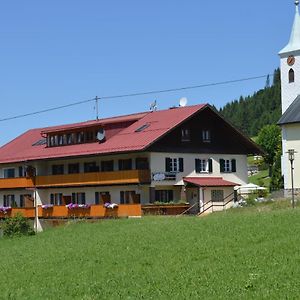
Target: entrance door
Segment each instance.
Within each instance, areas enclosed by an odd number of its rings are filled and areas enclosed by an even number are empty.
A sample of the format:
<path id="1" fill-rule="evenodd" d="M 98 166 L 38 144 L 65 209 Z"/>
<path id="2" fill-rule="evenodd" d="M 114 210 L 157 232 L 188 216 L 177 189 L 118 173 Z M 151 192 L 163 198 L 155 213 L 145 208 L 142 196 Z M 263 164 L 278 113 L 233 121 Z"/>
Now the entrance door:
<path id="1" fill-rule="evenodd" d="M 192 206 L 194 207 L 190 209 L 190 213 L 192 214 L 196 214 L 199 213 L 200 208 L 199 203 L 199 189 L 197 188 L 188 188 L 187 191 L 187 199 L 191 207 Z"/>

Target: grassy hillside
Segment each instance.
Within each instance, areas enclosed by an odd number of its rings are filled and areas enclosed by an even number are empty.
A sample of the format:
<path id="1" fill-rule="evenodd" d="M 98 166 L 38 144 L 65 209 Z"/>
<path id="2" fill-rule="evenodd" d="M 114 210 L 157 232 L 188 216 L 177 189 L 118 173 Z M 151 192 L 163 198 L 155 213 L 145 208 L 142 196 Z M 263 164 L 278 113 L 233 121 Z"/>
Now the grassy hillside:
<path id="1" fill-rule="evenodd" d="M 292 210 L 288 208 L 274 209 L 274 205 L 243 209 L 237 209 L 200 218 L 194 217 L 148 217 L 138 220 L 107 220 L 91 224 L 83 223 L 49 230 L 37 236 L 9 240 L 1 239 L 0 254 L 2 258 L 0 271 L 1 279 L 0 299 L 201 299 L 294 299 L 300 292 L 299 278 L 300 274 L 298 249 L 300 241 L 300 209 Z"/>

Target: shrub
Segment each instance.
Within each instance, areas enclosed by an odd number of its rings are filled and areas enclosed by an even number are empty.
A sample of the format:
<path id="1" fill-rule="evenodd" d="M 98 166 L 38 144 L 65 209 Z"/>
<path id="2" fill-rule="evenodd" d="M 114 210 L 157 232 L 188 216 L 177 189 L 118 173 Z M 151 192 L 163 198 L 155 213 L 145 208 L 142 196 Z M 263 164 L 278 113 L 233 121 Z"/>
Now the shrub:
<path id="1" fill-rule="evenodd" d="M 247 204 L 247 206 L 253 206 L 257 204 L 256 200 L 257 196 L 256 193 L 251 193 L 246 200 Z"/>
<path id="2" fill-rule="evenodd" d="M 34 232 L 29 223 L 27 219 L 20 214 L 18 214 L 15 216 L 10 218 L 6 218 L 3 223 L 2 230 L 3 228 L 3 235 L 7 237 L 21 236 L 24 235 L 34 235 Z"/>

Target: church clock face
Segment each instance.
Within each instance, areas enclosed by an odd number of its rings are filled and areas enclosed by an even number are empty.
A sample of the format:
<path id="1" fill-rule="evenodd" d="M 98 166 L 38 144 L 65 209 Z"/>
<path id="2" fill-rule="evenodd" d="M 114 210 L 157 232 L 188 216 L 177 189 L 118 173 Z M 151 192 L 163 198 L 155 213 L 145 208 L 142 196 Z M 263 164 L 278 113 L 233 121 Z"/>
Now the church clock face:
<path id="1" fill-rule="evenodd" d="M 287 58 L 287 63 L 289 66 L 293 66 L 295 62 L 295 57 L 292 55 Z"/>

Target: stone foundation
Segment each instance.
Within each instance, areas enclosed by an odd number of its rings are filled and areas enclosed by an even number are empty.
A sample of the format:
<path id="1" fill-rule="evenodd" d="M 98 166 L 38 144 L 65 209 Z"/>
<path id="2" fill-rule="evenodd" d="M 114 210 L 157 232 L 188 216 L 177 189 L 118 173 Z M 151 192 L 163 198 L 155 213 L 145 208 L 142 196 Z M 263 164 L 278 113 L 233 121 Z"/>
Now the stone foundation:
<path id="1" fill-rule="evenodd" d="M 291 198 L 292 196 L 292 189 L 285 189 L 284 192 L 284 197 L 287 198 Z M 295 197 L 300 198 L 300 188 L 296 188 L 295 187 L 294 192 Z"/>

